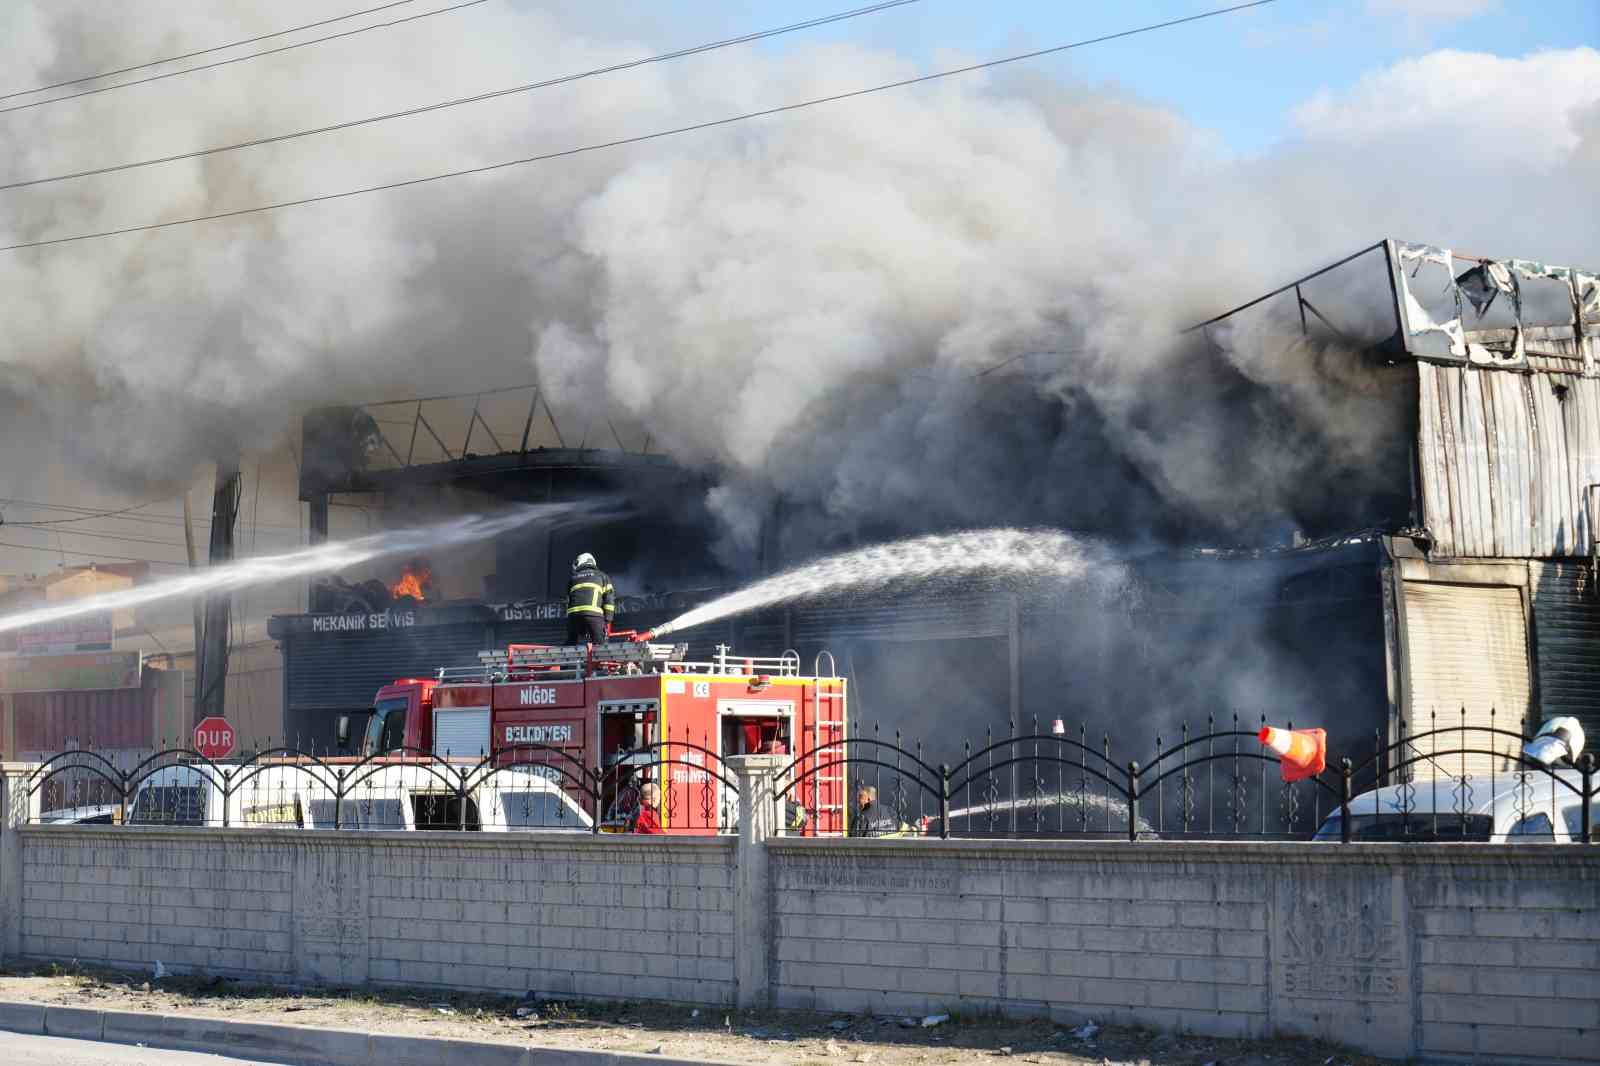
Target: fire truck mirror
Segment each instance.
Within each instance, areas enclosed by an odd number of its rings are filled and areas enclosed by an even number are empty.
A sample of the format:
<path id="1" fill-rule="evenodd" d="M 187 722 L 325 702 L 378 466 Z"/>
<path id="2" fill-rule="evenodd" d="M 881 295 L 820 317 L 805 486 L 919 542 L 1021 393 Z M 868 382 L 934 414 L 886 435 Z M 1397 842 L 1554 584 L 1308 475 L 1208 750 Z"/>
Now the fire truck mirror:
<path id="1" fill-rule="evenodd" d="M 351 723 L 349 715 L 340 715 L 337 720 L 337 745 L 342 749 L 348 748 L 351 739 L 350 730 Z"/>

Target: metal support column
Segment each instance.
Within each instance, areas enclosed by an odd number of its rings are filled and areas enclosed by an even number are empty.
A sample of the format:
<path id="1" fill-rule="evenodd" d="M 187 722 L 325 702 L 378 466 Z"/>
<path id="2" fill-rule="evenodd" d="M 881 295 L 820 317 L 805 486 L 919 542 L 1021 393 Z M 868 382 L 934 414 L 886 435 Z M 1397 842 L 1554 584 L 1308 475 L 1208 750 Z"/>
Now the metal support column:
<path id="1" fill-rule="evenodd" d="M 206 596 L 203 641 L 197 649 L 197 674 L 194 715 L 195 723 L 210 715 L 223 715 L 225 711 L 225 691 L 230 643 L 231 593 L 219 592 Z M 241 486 L 240 464 L 236 455 L 217 461 L 210 535 L 209 565 L 213 567 L 230 563 L 234 556 L 235 534 Z"/>

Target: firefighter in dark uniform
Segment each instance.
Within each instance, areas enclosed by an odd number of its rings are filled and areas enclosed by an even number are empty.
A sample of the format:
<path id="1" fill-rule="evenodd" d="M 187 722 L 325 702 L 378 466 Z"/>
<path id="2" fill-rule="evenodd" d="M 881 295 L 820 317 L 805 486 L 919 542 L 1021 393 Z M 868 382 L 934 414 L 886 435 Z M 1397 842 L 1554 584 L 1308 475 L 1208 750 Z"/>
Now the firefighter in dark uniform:
<path id="1" fill-rule="evenodd" d="M 567 631 L 566 640 L 568 645 L 605 643 L 615 611 L 613 586 L 608 576 L 598 568 L 595 558 L 591 553 L 582 553 L 574 560 L 567 598 Z"/>

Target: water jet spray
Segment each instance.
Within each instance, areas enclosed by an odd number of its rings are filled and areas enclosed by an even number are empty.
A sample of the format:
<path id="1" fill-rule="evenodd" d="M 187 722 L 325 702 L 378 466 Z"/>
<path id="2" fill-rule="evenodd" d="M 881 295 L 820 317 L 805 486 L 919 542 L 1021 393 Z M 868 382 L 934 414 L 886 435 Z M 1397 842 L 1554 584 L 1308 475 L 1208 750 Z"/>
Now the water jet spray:
<path id="1" fill-rule="evenodd" d="M 916 537 L 831 556 L 765 579 L 692 609 L 636 639 L 662 638 L 680 630 L 781 603 L 816 598 L 847 589 L 878 588 L 905 581 L 925 581 L 983 574 L 1018 579 L 1040 579 L 1097 585 L 1103 589 L 1115 586 L 1124 572 L 1120 564 L 1108 564 L 1095 544 L 1060 531 L 1001 528 Z"/>
<path id="2" fill-rule="evenodd" d="M 341 570 L 390 555 L 414 553 L 486 540 L 537 521 L 587 508 L 583 504 L 536 504 L 488 515 L 472 515 L 429 526 L 383 532 L 343 542 L 332 542 L 295 552 L 246 559 L 154 583 L 0 617 L 0 633 L 97 612 L 123 610 L 172 599 L 208 595 Z"/>

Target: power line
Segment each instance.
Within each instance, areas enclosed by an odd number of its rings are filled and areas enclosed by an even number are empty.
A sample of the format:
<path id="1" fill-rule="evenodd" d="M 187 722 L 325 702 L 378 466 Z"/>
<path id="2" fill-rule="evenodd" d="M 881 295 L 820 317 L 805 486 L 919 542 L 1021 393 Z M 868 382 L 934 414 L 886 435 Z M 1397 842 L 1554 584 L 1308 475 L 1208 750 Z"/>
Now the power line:
<path id="1" fill-rule="evenodd" d="M 123 534 L 78 530 L 39 529 L 40 532 L 47 532 L 52 535 L 82 537 L 138 544 L 165 546 L 180 549 L 185 546 L 182 542 L 170 540 L 135 536 Z M 27 529 L 38 529 L 37 526 L 27 523 L 6 523 L 6 528 Z"/>
<path id="2" fill-rule="evenodd" d="M 921 0 L 883 0 L 875 4 L 787 25 L 580 72 L 563 75 L 536 82 L 309 129 L 166 156 L 40 178 L 20 180 L 0 185 L 2 191 L 119 172 L 289 141 L 432 112 L 532 91 L 761 40 L 914 3 Z"/>
<path id="3" fill-rule="evenodd" d="M 223 212 L 56 238 L 0 246 L 1 253 L 156 230 L 308 205 L 424 184 L 661 139 L 872 94 L 1035 58 L 1270 4 L 1277 0 L 1255 0 L 1245 3 L 1097 37 L 907 79 L 684 126 L 435 175 Z"/>
<path id="4" fill-rule="evenodd" d="M 71 530 L 44 529 L 25 523 L 6 523 L 7 529 L 31 529 L 54 536 L 63 536 L 86 537 L 132 543 L 172 547 L 176 549 L 184 546 L 180 543 L 172 540 L 139 537 L 87 531 Z"/>
<path id="5" fill-rule="evenodd" d="M 90 518 L 110 517 L 117 521 L 162 525 L 173 525 L 181 527 L 184 521 L 182 515 L 170 515 L 162 513 L 133 515 L 118 511 L 105 512 L 90 508 L 57 503 L 16 498 L 0 498 L 0 504 L 39 509 L 62 511 Z M 300 531 L 300 525 L 279 523 L 261 523 L 262 529 Z M 0 524 L 21 527 L 28 527 L 53 524 L 45 519 L 35 522 L 9 522 Z M 200 528 L 209 524 L 209 518 L 196 519 L 195 525 Z M 150 502 L 139 506 L 151 506 Z"/>
<path id="6" fill-rule="evenodd" d="M 144 557 L 105 554 L 74 551 L 64 554 L 93 559 L 105 559 L 130 562 L 143 562 L 152 564 L 188 568 L 186 563 L 152 559 Z M 58 548 L 44 547 L 6 542 L 0 542 L 0 548 L 9 548 L 55 554 Z"/>
<path id="7" fill-rule="evenodd" d="M 378 29 L 386 28 L 475 5 L 487 0 L 470 0 L 452 6 L 341 32 L 225 60 L 15 106 L 0 109 L 0 114 L 32 108 L 229 65 Z M 415 0 L 395 0 L 390 3 L 315 22 L 162 59 L 28 89 L 0 94 L 1 101 L 131 72 L 246 45 L 402 6 Z"/>
<path id="8" fill-rule="evenodd" d="M 172 497 L 162 497 L 139 504 L 117 510 L 86 514 L 71 518 L 41 520 L 32 522 L 16 522 L 8 523 L 14 526 L 31 527 L 49 526 L 79 522 L 102 518 L 108 518 L 129 513 L 165 500 Z"/>

